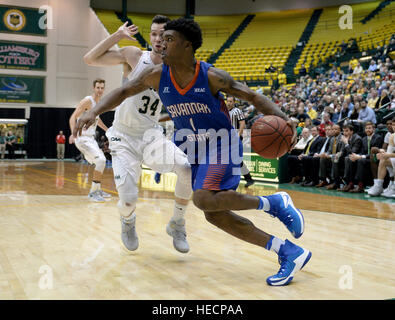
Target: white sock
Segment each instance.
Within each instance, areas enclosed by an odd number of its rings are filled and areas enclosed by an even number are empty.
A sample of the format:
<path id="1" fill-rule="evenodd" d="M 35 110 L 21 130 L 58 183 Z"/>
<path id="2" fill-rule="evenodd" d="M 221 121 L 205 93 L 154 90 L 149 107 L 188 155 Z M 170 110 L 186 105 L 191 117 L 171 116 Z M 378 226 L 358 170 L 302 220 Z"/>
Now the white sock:
<path id="1" fill-rule="evenodd" d="M 278 253 L 280 249 L 281 245 L 285 244 L 285 241 L 282 240 L 274 236 L 273 235 L 270 241 L 269 239 L 268 245 L 267 243 L 266 248 L 267 250 L 276 252 L 278 255 Z"/>
<path id="2" fill-rule="evenodd" d="M 90 192 L 95 192 L 96 190 L 100 190 L 101 188 L 101 183 L 96 183 L 92 181 L 92 183 L 91 187 Z"/>
<path id="3" fill-rule="evenodd" d="M 260 201 L 259 205 L 257 209 L 260 210 L 269 211 L 270 209 L 270 203 L 269 201 L 266 197 L 262 196 L 258 196 L 258 197 Z"/>
<path id="4" fill-rule="evenodd" d="M 172 220 L 177 221 L 184 219 L 184 218 L 186 211 L 187 205 L 182 205 L 176 202 L 174 204 L 173 215 Z"/>

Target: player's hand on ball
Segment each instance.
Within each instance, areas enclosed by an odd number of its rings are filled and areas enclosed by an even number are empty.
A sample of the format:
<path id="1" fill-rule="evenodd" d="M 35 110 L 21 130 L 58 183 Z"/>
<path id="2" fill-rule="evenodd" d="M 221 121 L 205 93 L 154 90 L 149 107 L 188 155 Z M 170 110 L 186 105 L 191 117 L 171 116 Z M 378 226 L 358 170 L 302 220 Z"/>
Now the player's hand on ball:
<path id="1" fill-rule="evenodd" d="M 138 33 L 138 27 L 133 24 L 134 25 L 127 26 L 128 22 L 127 22 L 121 26 L 117 31 L 122 37 L 128 39 L 128 40 L 137 41 L 133 36 Z"/>
<path id="2" fill-rule="evenodd" d="M 72 133 L 74 137 L 80 136 L 82 134 L 82 130 L 85 129 L 85 130 L 89 128 L 92 124 L 94 124 L 96 120 L 96 116 L 92 111 L 92 109 L 90 109 L 90 110 L 81 116 L 78 121 L 75 127 L 74 128 L 73 133 Z"/>

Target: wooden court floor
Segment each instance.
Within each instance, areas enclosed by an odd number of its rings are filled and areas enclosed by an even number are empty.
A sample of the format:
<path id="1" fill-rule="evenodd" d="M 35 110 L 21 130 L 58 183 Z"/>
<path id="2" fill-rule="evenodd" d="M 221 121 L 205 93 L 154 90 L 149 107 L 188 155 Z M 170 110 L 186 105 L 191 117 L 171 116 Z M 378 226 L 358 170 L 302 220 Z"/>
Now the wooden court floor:
<path id="1" fill-rule="evenodd" d="M 188 240 L 191 248 L 189 254 L 181 254 L 173 249 L 172 240 L 166 233 L 165 227 L 172 214 L 173 196 L 171 192 L 160 190 L 148 180 L 153 177 L 145 174 L 137 207 L 137 229 L 140 245 L 137 251 L 129 252 L 123 247 L 120 237 L 120 222 L 116 206 L 117 196 L 110 169 L 105 169 L 103 189 L 113 194 L 113 199 L 105 203 L 90 203 L 87 198 L 93 168 L 79 162 L 13 162 L 1 161 L 0 166 L 0 299 L 217 299 L 221 300 L 242 299 L 320 299 L 395 299 L 395 203 L 341 197 L 290 190 L 285 190 L 291 195 L 296 206 L 303 209 L 306 225 L 305 232 L 301 239 L 294 240 L 282 223 L 266 214 L 253 210 L 239 212 L 260 228 L 283 239 L 288 239 L 312 251 L 312 259 L 288 287 L 268 287 L 265 280 L 279 269 L 276 255 L 232 237 L 206 222 L 202 213 L 191 203 L 188 208 L 187 219 Z M 266 195 L 281 190 L 272 185 L 256 185 L 247 191 L 252 194 Z M 247 192 L 241 185 L 240 192 Z"/>

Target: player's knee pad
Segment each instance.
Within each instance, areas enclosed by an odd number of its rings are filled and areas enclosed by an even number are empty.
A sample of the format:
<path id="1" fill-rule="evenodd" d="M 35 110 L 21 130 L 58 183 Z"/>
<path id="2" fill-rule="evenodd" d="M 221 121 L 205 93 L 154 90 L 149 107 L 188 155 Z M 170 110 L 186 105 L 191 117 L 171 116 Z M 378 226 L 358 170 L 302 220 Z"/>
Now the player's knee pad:
<path id="1" fill-rule="evenodd" d="M 95 166 L 95 170 L 101 172 L 99 173 L 103 173 L 104 170 L 106 165 L 106 159 L 104 155 L 101 155 L 96 158 L 95 158 L 94 162 Z"/>
<path id="2" fill-rule="evenodd" d="M 177 182 L 175 188 L 175 196 L 179 198 L 189 200 L 192 194 L 192 178 L 191 180 L 192 173 L 190 163 L 186 162 L 182 164 L 176 164 L 174 168 L 174 171 L 177 175 Z"/>

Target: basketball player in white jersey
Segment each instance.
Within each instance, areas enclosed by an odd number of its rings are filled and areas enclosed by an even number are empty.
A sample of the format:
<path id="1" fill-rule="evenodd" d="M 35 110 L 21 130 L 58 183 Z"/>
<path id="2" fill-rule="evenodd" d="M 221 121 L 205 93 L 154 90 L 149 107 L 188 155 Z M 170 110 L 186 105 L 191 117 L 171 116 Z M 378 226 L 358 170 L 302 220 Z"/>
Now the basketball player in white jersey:
<path id="1" fill-rule="evenodd" d="M 394 176 L 395 170 L 395 133 L 392 133 L 389 138 L 389 142 L 386 150 L 380 149 L 376 156 L 378 160 L 379 158 L 378 179 L 374 179 L 374 185 L 369 189 L 367 193 L 371 196 L 381 196 L 389 198 L 395 198 L 395 185 L 393 181 L 391 181 L 388 187 L 384 190 L 383 187 L 384 180 L 388 170 L 388 172 L 391 178 Z M 395 122 L 393 118 L 392 124 L 392 128 L 395 129 Z"/>
<path id="2" fill-rule="evenodd" d="M 97 116 L 95 125 L 87 129 L 82 131 L 82 135 L 76 138 L 72 135 L 69 138 L 69 144 L 75 143 L 76 146 L 84 156 L 89 163 L 95 165 L 90 192 L 88 196 L 91 201 L 98 202 L 104 202 L 106 198 L 112 197 L 101 189 L 101 182 L 102 176 L 106 163 L 105 155 L 98 145 L 94 137 L 96 132 L 97 125 L 105 131 L 109 130 L 102 120 Z M 105 88 L 105 80 L 101 79 L 96 79 L 93 83 L 93 94 L 82 99 L 69 119 L 69 123 L 71 131 L 72 132 L 79 117 L 85 112 L 95 106 L 102 96 Z"/>
<path id="3" fill-rule="evenodd" d="M 177 181 L 175 189 L 175 195 L 174 214 L 166 228 L 167 233 L 173 237 L 173 244 L 176 250 L 185 253 L 189 251 L 185 228 L 185 214 L 187 205 L 192 193 L 191 180 L 191 170 L 185 154 L 163 135 L 163 128 L 157 123 L 163 106 L 156 91 L 150 89 L 127 99 L 116 108 L 113 125 L 106 133 L 109 140 L 113 163 L 114 178 L 119 196 L 118 209 L 121 217 L 122 233 L 122 241 L 127 249 L 133 251 L 137 249 L 139 244 L 135 226 L 136 220 L 135 208 L 138 197 L 138 183 L 141 173 L 141 163 L 160 173 L 173 172 L 177 174 Z M 114 33 L 99 43 L 85 55 L 84 60 L 87 64 L 95 66 L 123 65 L 123 79 L 128 81 L 138 77 L 143 70 L 153 64 L 161 64 L 162 34 L 165 23 L 170 20 L 166 17 L 157 15 L 153 18 L 151 27 L 150 38 L 152 46 L 152 51 L 143 51 L 134 46 L 129 46 L 116 50 L 110 49 L 122 39 L 134 40 L 133 36 L 138 32 L 138 28 L 133 25 L 128 27 L 126 23 Z M 164 163 L 163 158 L 156 159 L 146 150 L 165 150 L 165 153 L 173 154 L 174 158 L 170 163 Z M 155 137 L 153 141 L 146 141 L 148 136 Z"/>

